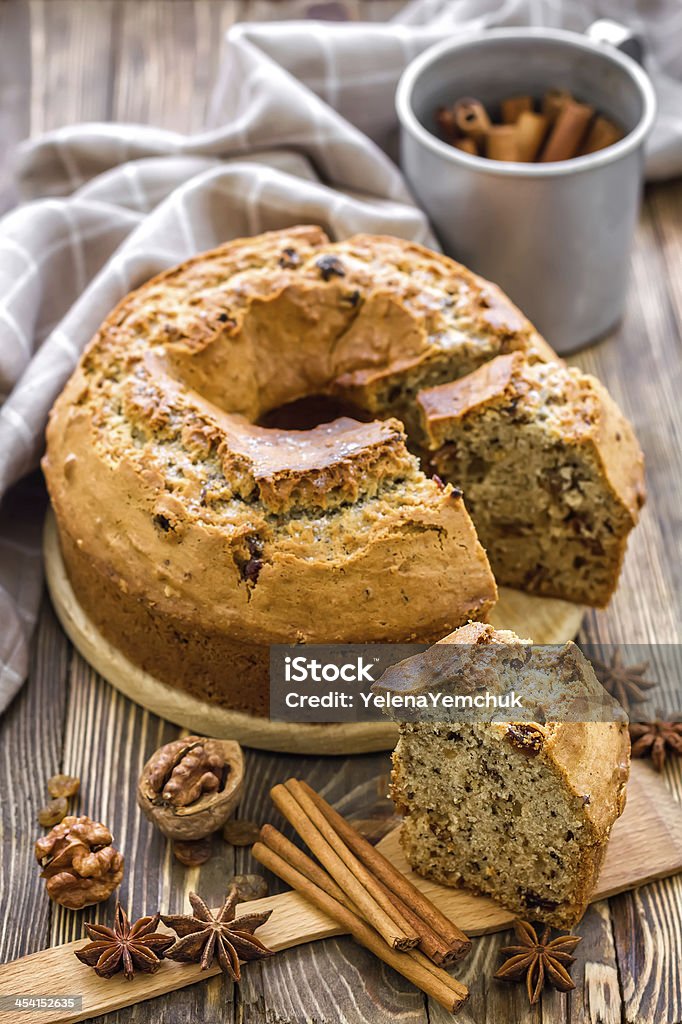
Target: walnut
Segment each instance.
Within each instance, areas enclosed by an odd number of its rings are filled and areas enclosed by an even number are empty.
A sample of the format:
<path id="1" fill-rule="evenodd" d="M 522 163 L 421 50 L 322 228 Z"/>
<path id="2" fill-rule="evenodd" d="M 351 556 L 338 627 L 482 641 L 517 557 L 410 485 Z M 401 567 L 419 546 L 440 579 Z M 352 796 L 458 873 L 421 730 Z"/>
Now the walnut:
<path id="1" fill-rule="evenodd" d="M 222 754 L 209 742 L 202 744 L 195 736 L 167 745 L 159 750 L 149 775 L 150 785 L 164 803 L 177 807 L 187 806 L 195 802 L 205 793 L 212 793 L 221 788 L 226 765 Z"/>
<path id="2" fill-rule="evenodd" d="M 138 784 L 138 802 L 145 815 L 169 838 L 176 840 L 196 840 L 205 838 L 222 827 L 241 797 L 243 781 L 243 756 L 239 744 L 232 741 L 189 736 L 165 745 L 155 752 L 145 765 Z"/>
<path id="3" fill-rule="evenodd" d="M 70 909 L 79 909 L 106 900 L 122 881 L 124 861 L 123 856 L 111 845 L 113 836 L 107 827 L 86 817 L 67 816 L 46 835 L 35 843 L 35 856 L 42 868 L 41 877 L 45 878 L 47 894 L 56 902 Z"/>

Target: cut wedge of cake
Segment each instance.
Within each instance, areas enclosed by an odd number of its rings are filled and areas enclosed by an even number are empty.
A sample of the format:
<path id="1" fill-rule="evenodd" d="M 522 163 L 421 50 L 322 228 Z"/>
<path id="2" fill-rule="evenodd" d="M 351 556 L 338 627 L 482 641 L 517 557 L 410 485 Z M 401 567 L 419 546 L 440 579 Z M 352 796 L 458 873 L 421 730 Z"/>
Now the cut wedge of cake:
<path id="1" fill-rule="evenodd" d="M 606 605 L 616 587 L 630 529 L 636 525 L 645 497 L 642 453 L 631 426 L 598 380 L 560 362 L 529 362 L 520 353 L 499 356 L 460 380 L 422 391 L 418 397 L 424 438 L 435 473 L 463 490 L 465 502 L 499 583 L 529 591 L 599 607 Z"/>
<path id="2" fill-rule="evenodd" d="M 524 702 L 537 720 L 517 722 L 468 719 L 463 725 L 452 711 L 449 722 L 402 720 L 399 740 L 393 755 L 392 796 L 404 818 L 400 840 L 410 864 L 416 872 L 448 886 L 462 886 L 491 896 L 517 914 L 560 927 L 572 927 L 583 914 L 598 877 L 612 826 L 624 808 L 629 765 L 629 739 L 624 713 L 607 695 L 587 661 L 573 642 L 559 647 L 538 647 L 508 631 L 497 631 L 487 624 L 475 623 L 459 628 L 428 651 L 389 668 L 374 689 L 394 697 L 444 691 L 453 694 L 524 693 Z"/>

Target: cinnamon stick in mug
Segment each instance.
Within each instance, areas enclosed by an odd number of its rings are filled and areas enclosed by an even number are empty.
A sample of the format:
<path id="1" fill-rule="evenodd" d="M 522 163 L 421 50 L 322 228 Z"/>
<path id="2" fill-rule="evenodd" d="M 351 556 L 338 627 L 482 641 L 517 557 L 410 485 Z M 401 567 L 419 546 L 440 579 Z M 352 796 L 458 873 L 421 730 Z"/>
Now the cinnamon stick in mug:
<path id="1" fill-rule="evenodd" d="M 553 124 L 556 120 L 563 109 L 568 103 L 573 101 L 572 95 L 565 89 L 554 88 L 547 91 L 544 96 L 542 102 L 542 112 L 548 119 L 549 124 Z"/>
<path id="2" fill-rule="evenodd" d="M 531 96 L 526 95 L 524 96 L 514 96 L 502 101 L 500 107 L 503 124 L 515 124 L 523 112 L 533 111 L 533 100 Z"/>
<path id="3" fill-rule="evenodd" d="M 452 144 L 455 148 L 472 155 L 478 155 L 478 148 L 473 138 L 469 137 L 466 137 L 455 140 Z"/>
<path id="4" fill-rule="evenodd" d="M 579 155 L 584 155 L 595 152 L 614 144 L 622 138 L 623 134 L 617 126 L 610 120 L 602 116 L 597 116 L 592 124 L 580 149 Z"/>
<path id="5" fill-rule="evenodd" d="M 454 142 L 457 136 L 457 131 L 453 109 L 446 107 L 441 107 L 436 112 L 435 117 L 436 123 L 448 142 Z"/>
<path id="6" fill-rule="evenodd" d="M 594 108 L 571 100 L 564 106 L 555 122 L 540 158 L 540 162 L 552 162 L 570 159 L 577 155 L 589 124 L 594 114 Z"/>
<path id="7" fill-rule="evenodd" d="M 485 155 L 490 159 L 501 161 L 516 161 L 520 159 L 517 138 L 517 131 L 516 126 L 510 125 L 491 126 L 485 136 Z"/>
<path id="8" fill-rule="evenodd" d="M 520 116 L 515 126 L 518 154 L 518 159 L 523 162 L 530 162 L 535 161 L 545 139 L 549 125 L 547 116 L 530 111 L 523 111 Z"/>
<path id="9" fill-rule="evenodd" d="M 490 127 L 490 119 L 483 105 L 477 100 L 473 98 L 463 98 L 458 101 L 453 108 L 456 125 L 462 135 L 472 138 L 476 142 L 482 139 Z"/>

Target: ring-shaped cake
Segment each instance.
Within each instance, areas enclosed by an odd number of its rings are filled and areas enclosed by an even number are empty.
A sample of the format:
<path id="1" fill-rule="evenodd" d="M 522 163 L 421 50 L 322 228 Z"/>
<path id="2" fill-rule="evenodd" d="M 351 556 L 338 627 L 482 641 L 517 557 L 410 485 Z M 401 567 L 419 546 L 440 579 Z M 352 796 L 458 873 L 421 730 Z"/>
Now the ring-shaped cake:
<path id="1" fill-rule="evenodd" d="M 101 326 L 51 413 L 44 466 L 67 571 L 78 600 L 99 630 L 132 661 L 165 682 L 232 709 L 267 715 L 269 644 L 296 643 L 435 641 L 470 619 L 483 619 L 497 598 L 494 578 L 458 489 L 426 476 L 405 442 L 416 421 L 415 400 L 422 389 L 460 377 L 503 352 L 521 351 L 532 361 L 553 359 L 553 352 L 499 290 L 442 255 L 401 239 L 363 235 L 333 244 L 318 227 L 300 227 L 227 243 L 161 274 L 125 298 Z M 360 418 L 342 417 L 302 431 L 262 426 L 265 415 L 300 398 L 327 395 L 363 411 Z"/>

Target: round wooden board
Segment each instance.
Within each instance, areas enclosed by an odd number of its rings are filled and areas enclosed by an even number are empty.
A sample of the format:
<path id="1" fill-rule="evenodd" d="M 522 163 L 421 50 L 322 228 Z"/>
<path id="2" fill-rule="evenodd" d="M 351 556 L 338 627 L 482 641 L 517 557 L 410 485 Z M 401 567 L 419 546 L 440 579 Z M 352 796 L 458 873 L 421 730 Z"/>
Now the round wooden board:
<path id="1" fill-rule="evenodd" d="M 380 723 L 297 724 L 272 721 L 211 705 L 160 681 L 131 662 L 101 635 L 79 604 L 69 582 L 62 559 L 54 516 L 50 510 L 46 518 L 44 534 L 44 556 L 47 585 L 57 615 L 65 631 L 79 652 L 100 675 L 126 696 L 159 716 L 199 734 L 234 739 L 246 746 L 272 751 L 303 754 L 351 754 L 392 749 L 398 733 L 392 722 Z M 502 587 L 499 601 L 489 619 L 496 628 L 510 629 L 539 643 L 562 643 L 576 636 L 580 625 L 584 608 L 559 600 L 534 597 Z"/>

